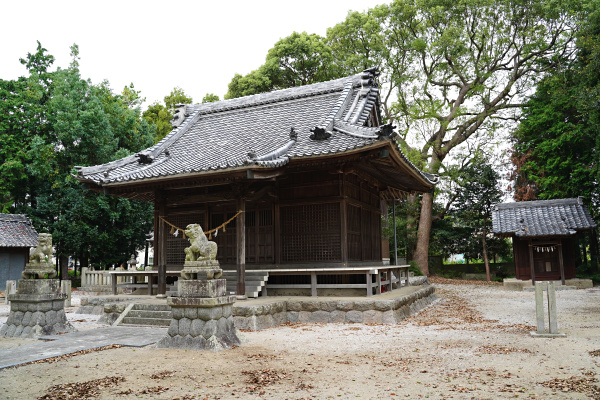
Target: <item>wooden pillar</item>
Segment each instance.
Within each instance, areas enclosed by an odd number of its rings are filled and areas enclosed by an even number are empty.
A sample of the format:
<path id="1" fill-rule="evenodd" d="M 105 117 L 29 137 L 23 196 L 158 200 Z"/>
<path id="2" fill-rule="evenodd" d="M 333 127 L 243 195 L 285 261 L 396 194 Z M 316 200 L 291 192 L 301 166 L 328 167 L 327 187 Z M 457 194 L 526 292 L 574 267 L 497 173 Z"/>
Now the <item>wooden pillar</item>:
<path id="1" fill-rule="evenodd" d="M 345 177 L 344 173 L 339 173 L 339 192 L 342 199 L 340 205 L 340 228 L 341 250 L 341 260 L 344 267 L 348 267 L 348 240 L 347 203 L 344 183 Z"/>
<path id="2" fill-rule="evenodd" d="M 382 222 L 380 231 L 381 239 L 381 256 L 382 260 L 388 259 L 391 265 L 390 257 L 389 238 L 383 235 L 383 229 L 389 228 L 389 214 L 387 201 L 384 199 L 380 199 L 380 206 L 381 218 Z"/>
<path id="3" fill-rule="evenodd" d="M 529 246 L 528 244 L 529 252 L 529 257 L 531 273 L 532 284 L 535 285 L 535 271 L 534 267 L 533 248 L 532 242 L 533 241 L 529 240 Z"/>
<path id="4" fill-rule="evenodd" d="M 558 247 L 559 263 L 560 273 L 561 277 L 562 285 L 565 286 L 565 279 L 564 264 L 563 257 L 562 244 L 562 240 L 560 240 L 557 247 Z"/>
<path id="5" fill-rule="evenodd" d="M 236 218 L 236 235 L 237 257 L 237 296 L 245 296 L 245 265 L 246 255 L 245 253 L 246 249 L 245 226 L 245 199 L 239 198 L 237 201 L 237 208 L 243 212 Z"/>
<path id="6" fill-rule="evenodd" d="M 167 214 L 166 203 L 163 192 L 158 190 L 155 194 L 155 238 L 154 242 L 155 246 L 155 252 L 154 256 L 155 262 L 158 268 L 158 286 L 157 297 L 166 297 L 166 263 L 167 259 L 166 250 L 166 233 L 167 235 L 166 225 L 161 218 L 166 218 Z"/>
<path id="7" fill-rule="evenodd" d="M 347 213 L 347 203 L 345 198 L 340 202 L 340 207 L 341 227 L 340 225 L 341 233 L 341 257 L 344 268 L 348 266 L 348 246 Z"/>
<path id="8" fill-rule="evenodd" d="M 275 266 L 279 267 L 281 260 L 281 234 L 280 211 L 280 207 L 277 201 L 274 207 L 274 256 Z"/>
<path id="9" fill-rule="evenodd" d="M 393 207 L 392 211 L 393 225 L 393 229 L 394 249 L 394 265 L 398 265 L 398 255 L 397 244 L 396 223 L 396 200 L 394 197 L 392 207 Z M 409 255 L 405 254 L 405 257 L 407 257 L 406 262 L 408 262 L 408 256 Z"/>

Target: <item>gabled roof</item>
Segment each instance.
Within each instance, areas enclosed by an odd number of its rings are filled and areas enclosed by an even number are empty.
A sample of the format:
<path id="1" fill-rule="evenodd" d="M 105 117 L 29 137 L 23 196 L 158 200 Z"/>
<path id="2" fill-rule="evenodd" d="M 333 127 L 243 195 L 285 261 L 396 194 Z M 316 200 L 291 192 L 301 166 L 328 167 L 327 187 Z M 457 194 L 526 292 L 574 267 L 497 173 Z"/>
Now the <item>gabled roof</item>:
<path id="1" fill-rule="evenodd" d="M 565 236 L 575 235 L 577 231 L 593 229 L 596 225 L 580 197 L 566 199 L 531 201 L 508 203 L 502 203 L 495 205 L 492 215 L 493 221 L 493 233 L 500 235 L 513 235 L 520 237 Z"/>
<path id="2" fill-rule="evenodd" d="M 175 117 L 176 128 L 157 144 L 137 154 L 106 164 L 88 167 L 79 167 L 78 180 L 104 187 L 142 183 L 168 178 L 189 177 L 239 169 L 270 169 L 282 167 L 294 160 L 331 156 L 363 149 L 381 147 L 383 140 L 390 145 L 420 185 L 430 190 L 437 181 L 437 177 L 420 171 L 404 156 L 393 139 L 391 126 L 381 126 L 381 118 L 379 110 L 379 91 L 375 79 L 378 72 L 372 69 L 355 75 L 335 80 L 213 103 L 180 106 Z"/>
<path id="3" fill-rule="evenodd" d="M 37 233 L 31 224 L 31 222 L 26 215 L 12 214 L 0 214 L 0 247 L 34 247 L 38 245 Z"/>

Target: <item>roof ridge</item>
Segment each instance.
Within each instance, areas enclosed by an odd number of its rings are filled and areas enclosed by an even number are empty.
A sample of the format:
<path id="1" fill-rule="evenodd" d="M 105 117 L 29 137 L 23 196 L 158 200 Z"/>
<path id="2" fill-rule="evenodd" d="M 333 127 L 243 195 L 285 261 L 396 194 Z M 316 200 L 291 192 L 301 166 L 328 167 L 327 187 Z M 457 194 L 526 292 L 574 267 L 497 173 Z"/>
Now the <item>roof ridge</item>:
<path id="1" fill-rule="evenodd" d="M 538 207 L 546 207 L 568 205 L 584 205 L 581 197 L 576 198 L 555 199 L 543 200 L 538 200 L 524 201 L 504 203 L 499 203 L 495 205 L 496 209 L 526 208 L 529 208 L 533 206 Z"/>
<path id="2" fill-rule="evenodd" d="M 336 92 L 344 90 L 348 83 L 356 84 L 362 73 L 352 75 L 332 80 L 288 88 L 229 99 L 216 102 L 196 104 L 194 106 L 194 113 L 198 113 L 205 115 L 225 111 L 235 110 L 274 103 Z M 339 86 L 332 86 L 332 83 L 339 83 Z"/>

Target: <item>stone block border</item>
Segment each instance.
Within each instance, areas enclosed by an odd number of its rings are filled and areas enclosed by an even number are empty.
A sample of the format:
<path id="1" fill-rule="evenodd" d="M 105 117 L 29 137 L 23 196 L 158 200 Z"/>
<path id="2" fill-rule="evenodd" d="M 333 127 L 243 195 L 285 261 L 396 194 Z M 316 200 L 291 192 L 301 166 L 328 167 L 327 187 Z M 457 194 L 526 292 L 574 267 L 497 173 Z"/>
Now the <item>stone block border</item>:
<path id="1" fill-rule="evenodd" d="M 438 297 L 435 293 L 435 288 L 431 286 L 418 287 L 413 293 L 392 299 L 370 300 L 341 300 L 337 301 L 325 300 L 281 300 L 259 305 L 244 306 L 236 303 L 233 307 L 233 319 L 237 329 L 248 330 L 252 331 L 265 329 L 288 323 L 349 323 L 372 324 L 394 324 L 409 316 L 414 314 L 436 301 Z"/>

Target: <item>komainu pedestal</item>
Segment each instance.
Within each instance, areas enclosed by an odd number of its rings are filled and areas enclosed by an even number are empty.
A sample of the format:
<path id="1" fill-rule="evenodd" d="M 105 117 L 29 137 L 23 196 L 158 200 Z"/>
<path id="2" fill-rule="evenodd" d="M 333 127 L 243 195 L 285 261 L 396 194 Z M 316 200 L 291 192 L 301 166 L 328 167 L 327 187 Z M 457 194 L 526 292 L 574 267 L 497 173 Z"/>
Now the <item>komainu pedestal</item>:
<path id="1" fill-rule="evenodd" d="M 214 279 L 212 280 L 178 280 L 178 296 L 167 297 L 167 303 L 172 309 L 172 319 L 167 335 L 158 342 L 156 347 L 163 348 L 174 348 L 200 350 L 210 350 L 217 351 L 230 348 L 241 343 L 232 317 L 232 306 L 235 301 L 235 295 L 226 295 L 226 279 Z"/>
<path id="2" fill-rule="evenodd" d="M 185 232 L 190 241 L 190 247 L 185 249 L 186 253 L 186 260 L 181 274 L 181 278 L 177 283 L 177 296 L 167 297 L 167 303 L 172 309 L 172 319 L 167 335 L 155 345 L 160 348 L 172 348 L 220 351 L 241 343 L 232 316 L 232 306 L 235 301 L 235 295 L 226 295 L 226 279 L 218 279 L 222 274 L 219 264 L 215 259 L 217 251 L 216 244 L 207 240 L 199 225 L 194 224 L 188 226 Z"/>
<path id="3" fill-rule="evenodd" d="M 32 338 L 66 332 L 76 331 L 74 327 L 68 322 L 64 309 L 64 301 L 68 295 L 59 293 L 60 280 L 55 279 L 25 279 L 17 281 L 17 293 L 8 295 L 11 306 L 10 314 L 6 322 L 0 329 L 0 337 L 13 337 Z"/>

